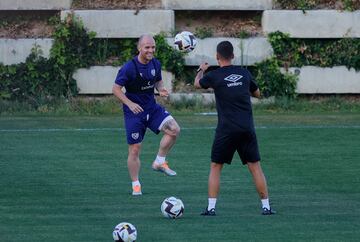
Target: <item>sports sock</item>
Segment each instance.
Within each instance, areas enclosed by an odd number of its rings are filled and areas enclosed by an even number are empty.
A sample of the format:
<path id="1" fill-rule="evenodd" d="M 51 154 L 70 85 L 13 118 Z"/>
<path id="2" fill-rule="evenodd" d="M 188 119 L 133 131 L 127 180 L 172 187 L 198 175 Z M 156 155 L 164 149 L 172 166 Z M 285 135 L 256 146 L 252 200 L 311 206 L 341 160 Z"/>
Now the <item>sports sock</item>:
<path id="1" fill-rule="evenodd" d="M 270 210 L 269 199 L 268 198 L 266 199 L 261 199 L 262 207 L 262 208 L 266 208 Z"/>
<path id="2" fill-rule="evenodd" d="M 208 198 L 208 206 L 207 210 L 210 211 L 211 209 L 215 209 L 215 205 L 216 205 L 217 198 Z"/>
<path id="3" fill-rule="evenodd" d="M 165 158 L 167 157 L 162 157 L 157 155 L 156 160 L 155 158 L 155 163 L 159 165 L 163 164 L 165 162 Z"/>
<path id="4" fill-rule="evenodd" d="M 142 186 L 141 185 L 140 183 L 138 179 L 137 181 L 133 181 L 132 184 L 132 186 L 133 188 L 138 185 L 138 186 Z"/>

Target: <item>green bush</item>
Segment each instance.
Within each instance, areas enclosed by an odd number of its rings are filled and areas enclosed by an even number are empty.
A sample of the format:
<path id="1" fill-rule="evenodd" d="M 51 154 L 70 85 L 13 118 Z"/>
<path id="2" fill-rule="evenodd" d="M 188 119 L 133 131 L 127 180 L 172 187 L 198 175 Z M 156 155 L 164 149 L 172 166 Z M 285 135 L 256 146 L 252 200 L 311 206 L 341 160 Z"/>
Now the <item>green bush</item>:
<path id="1" fill-rule="evenodd" d="M 175 77 L 177 78 L 181 78 L 183 74 L 185 65 L 184 54 L 176 50 L 170 46 L 168 44 L 163 33 L 158 35 L 154 36 L 154 38 L 156 42 L 156 58 L 158 58 L 162 65 L 163 69 L 164 69 L 173 73 L 174 73 Z"/>
<path id="2" fill-rule="evenodd" d="M 275 56 L 279 61 L 281 66 L 285 67 L 292 66 L 300 67 L 306 65 L 311 65 L 323 67 L 330 67 L 344 65 L 349 68 L 353 68 L 358 71 L 360 70 L 360 39 L 354 38 L 348 38 L 331 40 L 327 39 L 326 40 L 320 39 L 293 39 L 289 37 L 289 35 L 279 32 L 276 32 L 269 34 L 269 40 L 273 48 Z"/>
<path id="3" fill-rule="evenodd" d="M 263 96 L 267 97 L 272 96 L 294 98 L 296 95 L 295 90 L 296 88 L 297 76 L 286 73 L 281 73 L 279 63 L 276 58 L 271 58 L 255 65 L 255 79 Z"/>
<path id="4" fill-rule="evenodd" d="M 59 22 L 54 22 L 55 26 L 54 41 L 53 45 L 50 51 L 50 57 L 47 59 L 41 56 L 41 51 L 38 46 L 34 47 L 31 54 L 24 63 L 12 65 L 4 65 L 0 63 L 0 99 L 21 102 L 28 102 L 36 108 L 39 107 L 55 98 L 71 98 L 77 94 L 77 89 L 76 82 L 72 77 L 76 69 L 81 68 L 86 68 L 92 65 L 100 65 L 107 64 L 109 59 L 113 58 L 112 65 L 121 65 L 137 54 L 136 39 L 130 39 L 113 40 L 105 39 L 95 39 L 95 32 L 88 33 L 80 20 L 76 18 L 72 15 L 68 15 L 65 21 Z M 167 44 L 164 34 L 154 36 L 157 43 L 157 51 L 156 55 L 162 63 L 164 69 L 174 73 L 176 77 L 181 78 L 184 68 L 184 61 L 183 54 L 175 50 Z"/>
<path id="5" fill-rule="evenodd" d="M 24 63 L 13 65 L 0 65 L 0 76 L 2 80 L 0 84 L 1 90 L 0 98 L 5 99 L 29 102 L 36 107 L 54 98 L 64 97 L 69 98 L 77 93 L 76 83 L 72 76 L 74 71 L 78 68 L 89 66 L 96 61 L 96 56 L 93 52 L 93 40 L 95 36 L 92 32 L 88 35 L 81 22 L 77 20 L 70 14 L 66 21 L 58 23 L 54 35 L 54 43 L 51 49 L 49 59 L 42 57 L 37 45 L 34 47 L 31 54 Z"/>
<path id="6" fill-rule="evenodd" d="M 48 60 L 33 51 L 26 60 L 26 62 L 15 65 L 4 65 L 0 64 L 0 80 L 1 78 L 0 87 L 1 91 L 0 94 L 0 98 L 14 100 L 25 100 L 37 105 L 42 100 L 55 96 L 56 97 L 65 94 L 62 87 L 63 83 L 53 83 L 52 80 L 56 77 L 56 73 L 53 72 L 53 60 Z"/>
<path id="7" fill-rule="evenodd" d="M 213 29 L 210 27 L 196 27 L 195 32 L 194 34 L 200 39 L 208 38 L 213 36 Z"/>
<path id="8" fill-rule="evenodd" d="M 283 9 L 296 9 L 307 10 L 320 8 L 322 6 L 330 7 L 335 8 L 340 8 L 347 11 L 354 11 L 360 8 L 360 1 L 358 0 L 342 0 L 338 1 L 320 0 L 276 0 L 276 3 Z"/>

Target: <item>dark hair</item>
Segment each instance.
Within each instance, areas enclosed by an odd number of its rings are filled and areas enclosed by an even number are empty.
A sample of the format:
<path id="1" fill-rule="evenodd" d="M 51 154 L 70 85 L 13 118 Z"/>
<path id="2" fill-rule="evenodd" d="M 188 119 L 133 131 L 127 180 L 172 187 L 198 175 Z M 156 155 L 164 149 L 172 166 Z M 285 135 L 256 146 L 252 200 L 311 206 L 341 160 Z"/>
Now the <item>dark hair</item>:
<path id="1" fill-rule="evenodd" d="M 233 45 L 228 41 L 221 41 L 217 46 L 217 53 L 223 58 L 227 60 L 229 60 L 233 58 Z"/>

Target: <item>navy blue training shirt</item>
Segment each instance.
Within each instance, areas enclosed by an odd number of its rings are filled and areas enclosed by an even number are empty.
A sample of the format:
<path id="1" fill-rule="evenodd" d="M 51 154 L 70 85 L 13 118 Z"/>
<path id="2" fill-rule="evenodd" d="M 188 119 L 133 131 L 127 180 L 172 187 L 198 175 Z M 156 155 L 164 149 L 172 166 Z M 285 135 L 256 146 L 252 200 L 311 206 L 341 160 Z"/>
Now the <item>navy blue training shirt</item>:
<path id="1" fill-rule="evenodd" d="M 154 58 L 147 64 L 143 64 L 138 61 L 138 57 L 136 56 L 131 60 L 125 63 L 119 71 L 115 80 L 115 83 L 121 86 L 125 87 L 126 91 L 125 95 L 133 102 L 141 106 L 144 110 L 148 110 L 152 108 L 156 104 L 154 94 L 155 83 L 162 80 L 161 71 L 161 65 L 159 61 Z M 124 113 L 132 113 L 130 109 L 124 104 Z"/>
<path id="2" fill-rule="evenodd" d="M 250 98 L 252 92 L 256 91 L 258 87 L 249 71 L 245 69 L 231 65 L 219 68 L 208 73 L 200 80 L 201 87 L 205 89 L 209 88 L 213 88 L 214 90 L 216 101 L 216 106 L 218 114 L 218 121 L 217 132 L 228 133 L 249 131 L 253 131 L 254 128 L 251 103 Z"/>

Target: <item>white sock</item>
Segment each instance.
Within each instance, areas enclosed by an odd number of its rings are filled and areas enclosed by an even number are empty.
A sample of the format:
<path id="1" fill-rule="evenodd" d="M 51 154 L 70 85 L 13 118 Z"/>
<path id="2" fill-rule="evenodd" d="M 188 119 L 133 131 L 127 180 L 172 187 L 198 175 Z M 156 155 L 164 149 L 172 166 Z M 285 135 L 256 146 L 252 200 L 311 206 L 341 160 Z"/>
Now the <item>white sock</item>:
<path id="1" fill-rule="evenodd" d="M 263 208 L 268 208 L 266 209 L 270 210 L 269 199 L 268 198 L 266 199 L 261 199 L 262 207 Z"/>
<path id="2" fill-rule="evenodd" d="M 162 157 L 157 155 L 156 160 L 155 158 L 155 163 L 157 163 L 159 165 L 163 164 L 164 162 L 165 164 L 165 158 L 167 157 Z"/>
<path id="3" fill-rule="evenodd" d="M 208 206 L 207 210 L 210 211 L 211 209 L 215 209 L 215 205 L 216 205 L 217 198 L 208 198 Z"/>
<path id="4" fill-rule="evenodd" d="M 132 186 L 133 188 L 138 185 L 141 186 L 140 182 L 139 181 L 138 179 L 137 181 L 133 181 L 132 184 Z"/>

